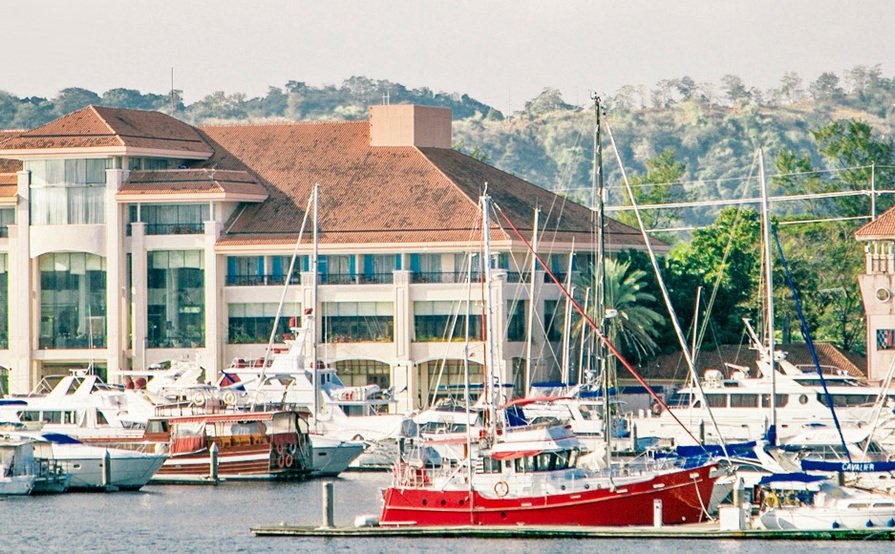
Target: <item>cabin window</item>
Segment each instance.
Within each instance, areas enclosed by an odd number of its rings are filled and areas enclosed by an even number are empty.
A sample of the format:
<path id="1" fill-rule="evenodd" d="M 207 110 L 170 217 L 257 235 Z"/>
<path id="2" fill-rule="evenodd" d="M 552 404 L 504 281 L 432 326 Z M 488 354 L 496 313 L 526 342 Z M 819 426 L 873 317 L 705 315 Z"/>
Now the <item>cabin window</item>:
<path id="1" fill-rule="evenodd" d="M 483 473 L 499 473 L 501 470 L 501 465 L 500 460 L 496 460 L 490 457 L 482 457 L 482 469 Z"/>
<path id="2" fill-rule="evenodd" d="M 97 411 L 96 414 L 96 418 L 98 426 L 99 425 L 109 425 L 108 421 L 104 415 L 101 411 Z"/>
<path id="3" fill-rule="evenodd" d="M 706 394 L 705 396 L 707 405 L 711 408 L 723 408 L 727 407 L 727 395 L 723 394 Z"/>
<path id="4" fill-rule="evenodd" d="M 757 394 L 730 394 L 730 408 L 757 408 L 759 405 L 759 399 Z"/>
<path id="5" fill-rule="evenodd" d="M 691 400 L 691 394 L 688 392 L 673 392 L 669 398 L 667 404 L 671 408 L 678 408 L 689 407 Z"/>
<path id="6" fill-rule="evenodd" d="M 29 411 L 24 411 L 19 413 L 19 418 L 21 422 L 35 422 L 40 421 L 40 415 L 39 411 L 33 411 L 27 410 Z"/>
<path id="7" fill-rule="evenodd" d="M 62 422 L 62 411 L 44 411 L 42 419 L 47 423 L 53 423 L 58 424 Z"/>
<path id="8" fill-rule="evenodd" d="M 778 408 L 786 406 L 788 403 L 788 395 L 781 394 L 777 394 L 775 397 L 775 406 Z M 762 407 L 768 408 L 771 404 L 770 395 L 768 394 L 761 395 L 762 401 Z"/>

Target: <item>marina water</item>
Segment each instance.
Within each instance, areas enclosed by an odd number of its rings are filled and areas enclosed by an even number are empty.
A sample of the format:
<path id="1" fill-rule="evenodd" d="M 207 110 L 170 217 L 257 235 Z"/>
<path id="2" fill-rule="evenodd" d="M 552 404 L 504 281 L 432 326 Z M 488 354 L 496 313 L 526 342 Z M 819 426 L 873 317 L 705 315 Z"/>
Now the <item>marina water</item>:
<path id="1" fill-rule="evenodd" d="M 745 540 L 741 541 L 602 539 L 525 540 L 483 539 L 316 538 L 254 537 L 249 528 L 280 523 L 317 526 L 321 523 L 322 481 L 292 482 L 225 482 L 217 486 L 149 485 L 139 492 L 101 493 L 72 493 L 60 495 L 0 498 L 0 520 L 3 530 L 2 551 L 12 553 L 45 552 L 215 552 L 373 552 L 377 553 L 442 552 L 536 553 L 655 552 L 715 551 L 745 553 L 791 553 L 793 549 L 834 552 L 856 545 L 834 541 L 801 542 Z M 390 479 L 389 473 L 344 473 L 334 484 L 336 526 L 350 526 L 358 514 L 377 514 L 381 506 L 380 490 Z M 871 542 L 860 544 L 861 552 L 891 552 L 892 544 Z"/>

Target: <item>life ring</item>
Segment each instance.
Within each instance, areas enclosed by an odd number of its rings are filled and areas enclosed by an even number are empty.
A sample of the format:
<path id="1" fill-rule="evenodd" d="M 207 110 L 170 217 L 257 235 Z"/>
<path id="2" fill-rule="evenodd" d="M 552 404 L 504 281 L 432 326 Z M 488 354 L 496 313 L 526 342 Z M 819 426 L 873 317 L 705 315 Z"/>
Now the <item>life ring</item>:
<path id="1" fill-rule="evenodd" d="M 282 457 L 285 453 L 285 449 L 283 444 L 279 444 L 278 446 L 277 444 L 276 450 L 278 457 Z"/>
<path id="2" fill-rule="evenodd" d="M 279 468 L 285 467 L 285 455 L 281 453 L 281 454 L 278 455 L 276 462 L 277 467 L 281 467 Z"/>
<path id="3" fill-rule="evenodd" d="M 497 496 L 501 498 L 507 495 L 509 491 L 509 487 L 506 481 L 501 480 L 497 482 L 494 486 L 494 492 Z"/>
<path id="4" fill-rule="evenodd" d="M 292 467 L 294 460 L 293 456 L 291 454 L 287 453 L 286 453 L 284 457 L 283 463 L 283 467 L 288 467 L 286 468 Z"/>
<path id="5" fill-rule="evenodd" d="M 766 495 L 764 501 L 765 505 L 769 508 L 775 508 L 778 504 L 778 498 L 775 493 L 771 492 Z"/>
<path id="6" fill-rule="evenodd" d="M 237 401 L 237 395 L 235 391 L 230 390 L 225 392 L 222 396 L 222 400 L 225 405 L 230 406 L 234 406 Z"/>
<path id="7" fill-rule="evenodd" d="M 204 406 L 206 402 L 206 398 L 203 392 L 197 392 L 192 395 L 191 399 L 191 403 L 193 406 L 200 407 Z"/>
<path id="8" fill-rule="evenodd" d="M 660 416 L 663 410 L 661 403 L 660 405 L 657 401 L 654 401 L 651 406 L 651 411 L 654 416 Z"/>

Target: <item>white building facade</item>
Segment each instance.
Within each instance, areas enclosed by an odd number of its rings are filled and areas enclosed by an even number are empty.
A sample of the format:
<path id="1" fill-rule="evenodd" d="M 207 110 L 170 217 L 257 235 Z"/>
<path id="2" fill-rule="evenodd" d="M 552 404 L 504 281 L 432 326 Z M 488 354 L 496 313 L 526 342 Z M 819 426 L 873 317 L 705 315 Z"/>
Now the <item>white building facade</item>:
<path id="1" fill-rule="evenodd" d="M 28 392 L 43 377 L 78 367 L 94 367 L 115 384 L 162 361 L 189 357 L 198 360 L 212 382 L 233 359 L 262 357 L 275 324 L 278 340 L 289 332 L 288 322 L 312 307 L 316 315 L 320 359 L 336 366 L 350 384 L 376 383 L 396 390 L 400 410 L 418 408 L 462 382 L 465 361 L 472 363 L 472 381 L 481 383 L 483 352 L 480 194 L 486 190 L 500 210 L 490 230 L 494 283 L 491 289 L 501 379 L 521 390 L 531 381 L 560 379 L 562 356 L 557 350 L 566 309 L 561 291 L 532 259 L 526 241 L 531 241 L 535 210 L 539 211 L 538 253 L 560 278 L 583 272 L 593 258 L 593 218 L 590 210 L 452 150 L 450 110 L 414 106 L 376 106 L 363 122 L 244 125 L 196 128 L 161 113 L 90 106 L 32 131 L 0 133 L 0 230 L 0 289 L 7 307 L 0 315 L 0 360 L 10 393 Z M 317 306 L 312 306 L 311 221 L 300 242 L 298 238 L 313 185 L 320 185 Z M 635 231 L 612 220 L 608 229 L 608 251 L 637 248 L 643 243 Z M 297 250 L 296 266 L 290 276 L 287 271 Z M 577 367 L 573 360 L 568 378 L 574 380 Z"/>

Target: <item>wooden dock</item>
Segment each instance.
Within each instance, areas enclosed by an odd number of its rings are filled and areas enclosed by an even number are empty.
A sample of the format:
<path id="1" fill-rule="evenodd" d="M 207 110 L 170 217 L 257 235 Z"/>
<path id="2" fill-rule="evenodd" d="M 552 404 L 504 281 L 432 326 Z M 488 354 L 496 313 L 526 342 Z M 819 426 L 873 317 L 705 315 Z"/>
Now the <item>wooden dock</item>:
<path id="1" fill-rule="evenodd" d="M 280 525 L 250 528 L 254 536 L 311 537 L 334 538 L 380 538 L 384 537 L 427 538 L 551 539 L 710 539 L 814 541 L 819 540 L 895 540 L 895 529 L 842 530 L 838 529 L 808 531 L 751 529 L 745 530 L 722 530 L 716 523 L 654 527 L 591 527 L 569 526 L 474 526 L 440 527 L 405 526 L 367 527 L 323 527 Z"/>

